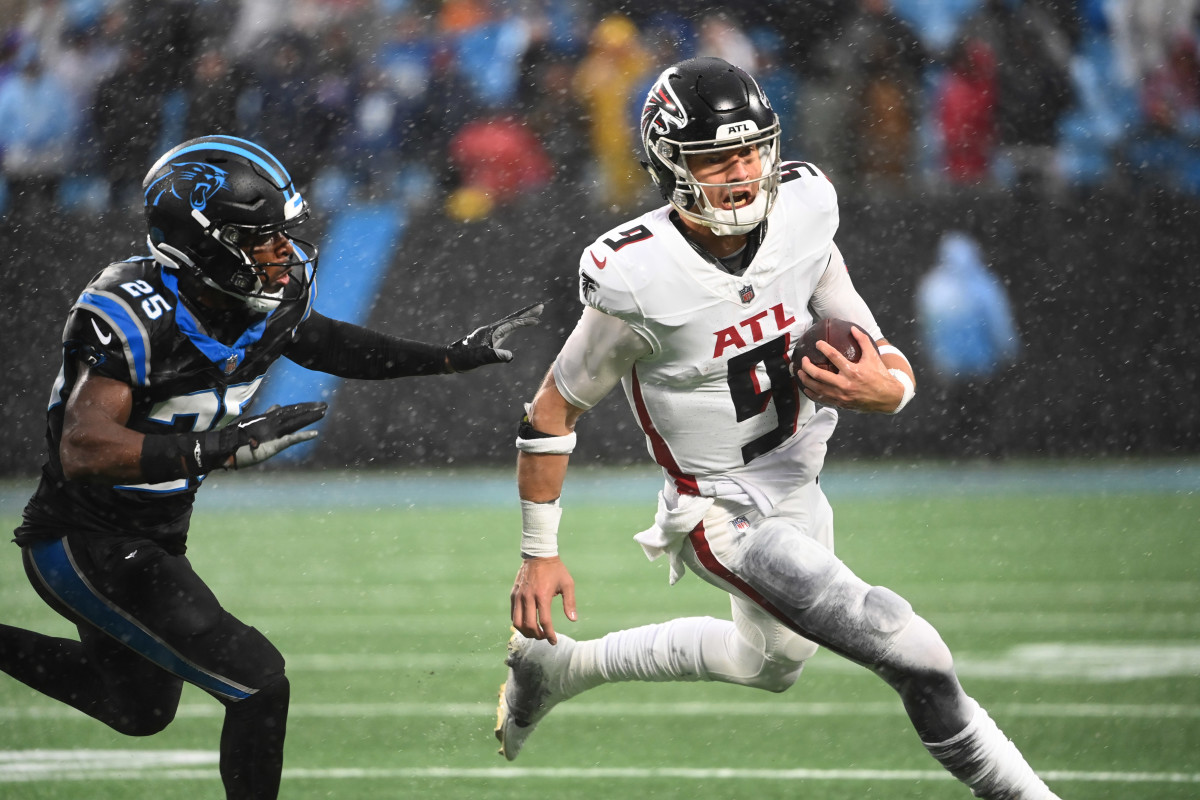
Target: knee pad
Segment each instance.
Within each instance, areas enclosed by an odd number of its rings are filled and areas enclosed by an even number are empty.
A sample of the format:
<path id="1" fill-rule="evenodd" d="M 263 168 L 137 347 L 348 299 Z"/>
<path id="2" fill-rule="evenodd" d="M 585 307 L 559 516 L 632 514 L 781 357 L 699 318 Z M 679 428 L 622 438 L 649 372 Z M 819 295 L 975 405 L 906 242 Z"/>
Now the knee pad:
<path id="1" fill-rule="evenodd" d="M 818 647 L 816 643 L 804 638 L 758 606 L 741 605 L 734 613 L 734 622 L 740 638 L 761 653 L 763 662 L 759 668 L 760 682 L 755 685 L 769 691 L 780 692 L 791 686 L 798 678 L 804 663 L 817 653 Z"/>
<path id="2" fill-rule="evenodd" d="M 954 674 L 953 659 L 949 649 L 933 626 L 918 615 L 913 614 L 911 619 L 897 635 L 891 647 L 881 660 L 876 670 L 893 685 L 897 680 L 910 681 L 926 681 L 931 679 L 952 678 Z"/>
<path id="3" fill-rule="evenodd" d="M 796 683 L 803 669 L 804 662 L 778 661 L 764 658 L 762 666 L 752 686 L 775 693 L 782 693 Z"/>
<path id="4" fill-rule="evenodd" d="M 261 691 L 284 674 L 285 662 L 283 655 L 258 629 L 241 622 L 223 610 L 219 624 L 188 642 L 188 651 L 196 655 L 195 661 L 209 672 L 223 680 L 256 692 Z M 212 691 L 213 687 L 201 686 Z"/>
<path id="5" fill-rule="evenodd" d="M 863 615 L 868 624 L 880 633 L 889 634 L 897 633 L 909 623 L 914 617 L 913 609 L 909 603 L 890 589 L 880 586 L 873 586 L 868 589 L 863 601 Z"/>
<path id="6" fill-rule="evenodd" d="M 843 565 L 825 593 L 812 608 L 800 611 L 797 617 L 801 628 L 822 644 L 862 664 L 870 666 L 877 665 L 891 649 L 897 637 L 913 617 L 911 606 L 891 590 L 866 584 Z"/>
<path id="7" fill-rule="evenodd" d="M 237 708 L 242 713 L 264 714 L 270 716 L 282 715 L 285 719 L 290 700 L 290 682 L 286 675 L 280 673 L 258 688 L 249 696 L 242 698 L 217 698 L 228 708 Z"/>
<path id="8" fill-rule="evenodd" d="M 175 717 L 177 707 L 163 707 L 150 705 L 137 707 L 115 712 L 111 719 L 102 720 L 114 730 L 124 735 L 134 737 L 146 737 L 156 735 L 168 727 Z"/>
<path id="9" fill-rule="evenodd" d="M 803 659 L 793 660 L 784 654 L 767 650 L 763 632 L 756 627 L 730 623 L 710 619 L 702 635 L 707 640 L 704 647 L 704 665 L 708 678 L 778 693 L 784 691 L 796 682 L 803 667 Z M 791 641 L 805 641 L 786 630 Z M 795 648 L 784 648 L 789 651 Z"/>

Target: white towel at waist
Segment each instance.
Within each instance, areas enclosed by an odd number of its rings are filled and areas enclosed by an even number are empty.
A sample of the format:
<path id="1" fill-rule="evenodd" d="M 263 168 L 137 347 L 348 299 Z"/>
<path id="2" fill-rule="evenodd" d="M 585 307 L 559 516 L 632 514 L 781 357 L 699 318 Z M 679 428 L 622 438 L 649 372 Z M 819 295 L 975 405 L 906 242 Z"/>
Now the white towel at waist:
<path id="1" fill-rule="evenodd" d="M 721 499 L 753 507 L 766 516 L 777 504 L 796 489 L 816 478 L 823 466 L 828 441 L 839 419 L 835 409 L 821 407 L 791 442 L 754 460 L 749 464 L 716 478 L 697 480 L 701 496 L 679 495 L 670 479 L 659 493 L 654 525 L 634 536 L 651 562 L 667 553 L 671 563 L 670 584 L 676 583 L 686 571 L 679 553 L 685 538 L 701 521 L 716 499 Z"/>

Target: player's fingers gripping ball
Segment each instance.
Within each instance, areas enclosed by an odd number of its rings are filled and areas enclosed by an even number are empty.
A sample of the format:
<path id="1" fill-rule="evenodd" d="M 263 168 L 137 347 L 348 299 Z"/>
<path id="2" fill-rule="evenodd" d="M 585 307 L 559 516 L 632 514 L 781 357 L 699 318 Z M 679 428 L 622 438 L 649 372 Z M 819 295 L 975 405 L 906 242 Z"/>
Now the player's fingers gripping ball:
<path id="1" fill-rule="evenodd" d="M 850 362 L 856 363 L 861 359 L 863 351 L 859 342 L 852 333 L 853 329 L 862 327 L 845 320 L 833 318 L 819 320 L 801 334 L 791 354 L 791 369 L 794 376 L 801 371 L 802 358 L 806 356 L 815 367 L 836 373 L 837 369 L 827 356 L 817 348 L 817 341 L 825 341 L 834 348 Z M 872 342 L 877 351 L 879 347 Z"/>

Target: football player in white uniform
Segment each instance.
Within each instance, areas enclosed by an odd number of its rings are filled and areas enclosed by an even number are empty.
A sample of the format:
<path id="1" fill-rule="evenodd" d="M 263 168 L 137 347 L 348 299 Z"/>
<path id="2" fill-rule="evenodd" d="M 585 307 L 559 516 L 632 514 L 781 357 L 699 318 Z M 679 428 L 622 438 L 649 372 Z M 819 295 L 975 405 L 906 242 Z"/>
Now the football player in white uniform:
<path id="1" fill-rule="evenodd" d="M 839 221 L 835 192 L 827 177 L 811 164 L 780 161 L 778 118 L 753 77 L 720 59 L 699 57 L 665 69 L 648 95 L 640 123 L 646 166 L 668 204 L 607 232 L 584 251 L 580 264 L 581 317 L 544 380 L 518 430 L 518 481 L 523 515 L 522 560 L 510 597 L 513 627 L 495 731 L 506 759 L 515 759 L 534 728 L 556 704 L 599 684 L 621 681 L 724 681 L 780 693 L 792 685 L 820 644 L 868 668 L 895 688 L 928 752 L 980 798 L 1056 798 L 982 708 L 960 687 L 949 650 L 933 627 L 893 591 L 863 582 L 833 554 L 832 511 L 816 479 L 840 409 L 895 414 L 914 395 L 914 373 L 901 351 L 889 344 L 851 280 L 833 238 Z M 635 536 L 650 558 L 669 556 L 673 583 L 688 569 L 731 595 L 733 620 L 693 617 L 611 633 L 596 641 L 575 641 L 554 630 L 551 600 L 560 594 L 567 619 L 576 619 L 572 577 L 557 554 L 559 503 L 578 418 L 620 383 L 665 480 L 653 526 Z M 789 362 L 792 343 L 814 320 L 833 317 L 853 320 L 863 357 L 852 364 L 826 343 L 819 346 L 839 372 Z"/>

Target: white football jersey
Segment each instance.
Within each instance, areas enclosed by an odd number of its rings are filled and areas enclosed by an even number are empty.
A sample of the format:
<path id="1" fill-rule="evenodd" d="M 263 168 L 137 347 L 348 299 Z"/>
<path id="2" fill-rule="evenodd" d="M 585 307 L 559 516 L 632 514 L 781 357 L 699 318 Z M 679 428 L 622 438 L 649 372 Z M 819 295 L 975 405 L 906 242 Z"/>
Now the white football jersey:
<path id="1" fill-rule="evenodd" d="M 684 493 L 697 480 L 723 475 L 788 442 L 815 412 L 813 404 L 801 392 L 788 371 L 794 339 L 814 322 L 814 307 L 821 316 L 841 316 L 858 324 L 875 339 L 882 338 L 874 319 L 849 280 L 833 240 L 838 224 L 836 193 L 826 176 L 808 163 L 784 163 L 782 185 L 763 240 L 748 269 L 739 277 L 724 271 L 696 252 L 671 222 L 667 205 L 607 232 L 584 251 L 580 264 L 580 297 L 585 304 L 622 320 L 648 342 L 651 348 L 622 378 L 622 385 L 654 458 Z"/>

